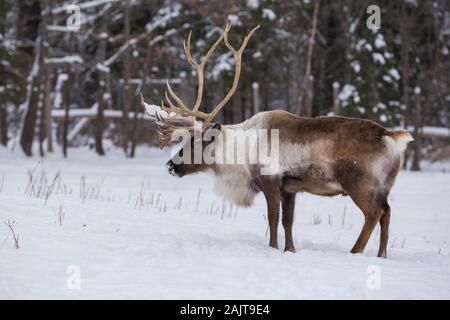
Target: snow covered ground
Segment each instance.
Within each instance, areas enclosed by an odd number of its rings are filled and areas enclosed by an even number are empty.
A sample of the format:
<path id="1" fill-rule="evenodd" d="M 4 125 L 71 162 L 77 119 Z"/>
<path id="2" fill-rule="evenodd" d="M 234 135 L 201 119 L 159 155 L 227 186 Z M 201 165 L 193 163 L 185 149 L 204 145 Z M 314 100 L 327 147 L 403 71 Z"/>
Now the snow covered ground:
<path id="1" fill-rule="evenodd" d="M 257 197 L 256 205 L 249 209 L 236 209 L 212 194 L 212 177 L 203 174 L 179 179 L 170 176 L 163 165 L 168 156 L 157 150 L 141 150 L 136 160 L 125 159 L 121 153 L 113 150 L 102 160 L 87 150 L 70 150 L 70 158 L 64 161 L 59 154 L 40 160 L 36 158 L 29 159 L 0 149 L 0 299 L 34 298 L 91 299 L 109 298 L 162 299 L 332 299 L 336 298 L 413 299 L 450 299 L 450 174 L 447 165 L 419 173 L 401 172 L 390 198 L 392 214 L 387 260 L 376 258 L 379 234 L 378 226 L 362 256 L 348 253 L 359 233 L 363 220 L 362 214 L 348 197 L 323 198 L 306 194 L 298 195 L 294 231 L 297 254 L 286 253 L 268 247 L 265 203 L 261 195 Z M 12 234 L 5 223 L 9 220 L 18 239 L 18 250 Z M 282 247 L 284 235 L 280 224 L 279 241 Z"/>

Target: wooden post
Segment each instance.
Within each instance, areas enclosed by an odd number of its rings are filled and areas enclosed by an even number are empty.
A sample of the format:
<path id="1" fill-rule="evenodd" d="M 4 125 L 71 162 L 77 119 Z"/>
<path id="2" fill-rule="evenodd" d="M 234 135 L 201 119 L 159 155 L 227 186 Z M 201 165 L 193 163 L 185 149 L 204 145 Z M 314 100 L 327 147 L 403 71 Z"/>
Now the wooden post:
<path id="1" fill-rule="evenodd" d="M 65 113 L 63 126 L 62 139 L 62 149 L 64 157 L 66 158 L 67 156 L 68 140 L 67 140 L 69 121 L 69 113 L 70 105 L 69 90 L 68 67 L 65 68 L 67 78 L 65 80 L 63 84 L 61 89 L 62 93 L 62 97 L 63 105 L 65 109 Z"/>
<path id="2" fill-rule="evenodd" d="M 253 82 L 252 84 L 253 98 L 253 114 L 256 114 L 260 112 L 260 108 L 259 89 L 259 85 L 257 82 Z"/>
<path id="3" fill-rule="evenodd" d="M 414 151 L 412 163 L 411 168 L 412 171 L 420 171 L 421 169 L 420 165 L 422 140 L 421 133 L 422 118 L 421 109 L 420 96 L 421 98 L 421 91 L 419 87 L 414 88 L 415 103 L 415 107 L 414 136 Z"/>
<path id="4" fill-rule="evenodd" d="M 297 104 L 297 115 L 312 116 L 313 89 L 313 79 L 311 78 L 312 60 L 313 52 L 315 41 L 315 37 L 317 28 L 317 24 L 320 2 L 320 0 L 315 0 L 314 4 L 314 8 L 312 20 L 311 34 L 309 40 L 307 55 L 303 85 L 303 89 L 299 97 Z"/>
<path id="5" fill-rule="evenodd" d="M 122 131 L 122 147 L 126 155 L 128 155 L 129 134 L 129 130 L 128 125 L 129 121 L 128 117 L 129 115 L 131 95 L 130 94 L 130 85 L 129 81 L 130 77 L 130 51 L 129 49 L 124 53 L 123 60 L 123 76 L 124 80 L 123 87 L 123 106 Z M 130 13 L 129 0 L 124 0 L 124 31 L 125 41 L 128 41 L 130 36 Z"/>
<path id="6" fill-rule="evenodd" d="M 0 143 L 4 146 L 6 146 L 8 142 L 8 124 L 7 119 L 6 106 L 4 97 L 4 93 L 0 92 Z"/>
<path id="7" fill-rule="evenodd" d="M 332 86 L 333 94 L 333 109 L 334 115 L 339 115 L 340 113 L 340 103 L 339 98 L 340 86 L 338 82 L 333 82 Z"/>

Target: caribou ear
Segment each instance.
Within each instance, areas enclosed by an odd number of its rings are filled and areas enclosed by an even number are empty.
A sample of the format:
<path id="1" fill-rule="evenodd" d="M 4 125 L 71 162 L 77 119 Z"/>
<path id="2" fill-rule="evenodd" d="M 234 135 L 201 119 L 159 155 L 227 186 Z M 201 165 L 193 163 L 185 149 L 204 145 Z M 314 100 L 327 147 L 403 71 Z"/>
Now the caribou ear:
<path id="1" fill-rule="evenodd" d="M 214 123 L 211 127 L 211 128 L 216 129 L 220 131 L 221 131 L 221 124 L 219 123 Z"/>

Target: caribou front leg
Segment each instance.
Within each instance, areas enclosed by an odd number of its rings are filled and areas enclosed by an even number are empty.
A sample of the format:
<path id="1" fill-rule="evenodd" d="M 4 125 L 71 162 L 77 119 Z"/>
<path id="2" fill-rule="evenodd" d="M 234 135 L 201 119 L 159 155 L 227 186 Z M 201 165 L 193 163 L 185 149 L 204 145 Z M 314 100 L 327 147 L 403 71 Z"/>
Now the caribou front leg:
<path id="1" fill-rule="evenodd" d="M 293 243 L 292 230 L 293 223 L 294 217 L 295 199 L 296 193 L 288 193 L 284 192 L 282 195 L 282 222 L 285 232 L 285 247 L 284 251 L 295 252 L 295 248 Z"/>
<path id="2" fill-rule="evenodd" d="M 278 244 L 277 233 L 279 218 L 279 213 L 281 198 L 281 193 L 278 181 L 269 179 L 262 182 L 261 187 L 262 190 L 266 199 L 270 234 L 269 246 L 278 249 Z"/>

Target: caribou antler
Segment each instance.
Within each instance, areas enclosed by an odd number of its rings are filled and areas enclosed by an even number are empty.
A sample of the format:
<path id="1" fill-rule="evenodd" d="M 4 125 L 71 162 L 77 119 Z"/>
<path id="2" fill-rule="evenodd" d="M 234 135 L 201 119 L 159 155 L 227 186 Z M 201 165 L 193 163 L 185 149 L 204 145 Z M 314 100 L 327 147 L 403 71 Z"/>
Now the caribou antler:
<path id="1" fill-rule="evenodd" d="M 227 23 L 224 34 L 223 33 L 224 42 L 227 47 L 233 55 L 235 60 L 235 73 L 233 83 L 231 88 L 224 98 L 216 106 L 213 110 L 208 116 L 205 120 L 203 124 L 203 130 L 205 130 L 217 114 L 225 105 L 236 91 L 240 76 L 241 68 L 241 64 L 242 54 L 254 32 L 260 27 L 259 25 L 253 28 L 248 35 L 246 35 L 240 48 L 237 50 L 234 49 L 229 42 L 228 37 L 228 33 L 231 27 L 230 23 Z"/>
<path id="2" fill-rule="evenodd" d="M 157 113 L 156 116 L 157 138 L 162 149 L 170 140 L 170 136 L 173 131 L 179 128 L 191 130 L 196 128 L 196 118 L 203 121 L 202 131 L 206 130 L 213 119 L 229 100 L 236 90 L 238 85 L 241 69 L 242 54 L 250 39 L 254 32 L 260 27 L 259 25 L 252 29 L 245 37 L 240 48 L 237 51 L 229 42 L 228 37 L 228 33 L 231 28 L 230 22 L 225 25 L 224 32 L 215 42 L 205 55 L 197 62 L 192 56 L 190 50 L 192 31 L 189 34 L 187 41 L 183 41 L 183 45 L 186 58 L 189 64 L 196 69 L 198 81 L 197 98 L 192 108 L 188 108 L 181 98 L 177 96 L 167 80 L 166 87 L 165 96 L 168 107 L 162 101 L 160 109 L 168 113 L 168 117 Z M 235 73 L 233 83 L 229 91 L 223 99 L 213 109 L 209 114 L 198 110 L 202 101 L 204 84 L 204 68 L 208 60 L 214 52 L 223 39 L 225 44 L 232 54 L 235 60 Z M 145 110 L 145 103 L 141 94 L 141 102 Z"/>

